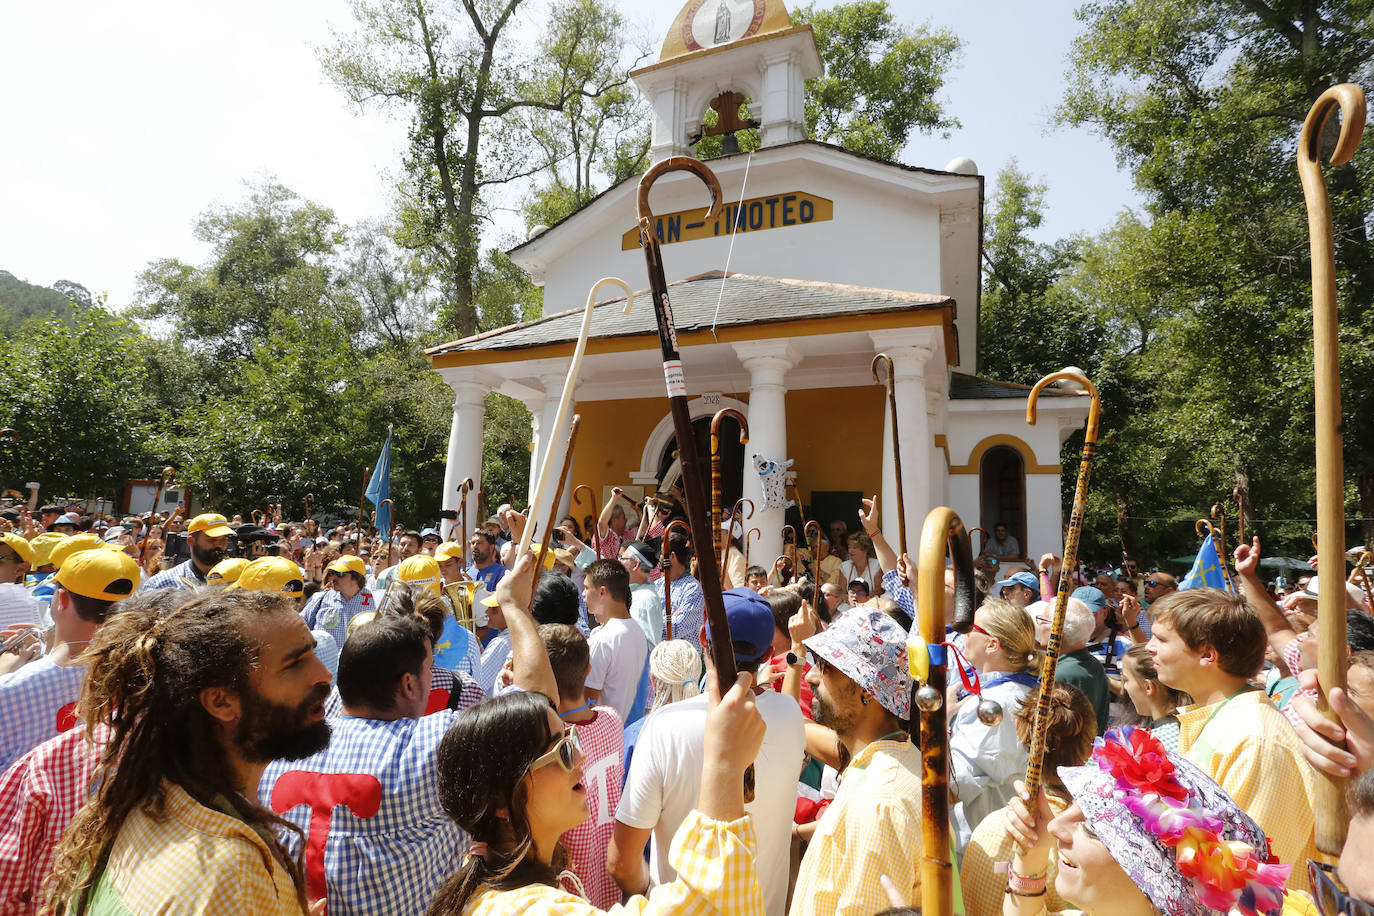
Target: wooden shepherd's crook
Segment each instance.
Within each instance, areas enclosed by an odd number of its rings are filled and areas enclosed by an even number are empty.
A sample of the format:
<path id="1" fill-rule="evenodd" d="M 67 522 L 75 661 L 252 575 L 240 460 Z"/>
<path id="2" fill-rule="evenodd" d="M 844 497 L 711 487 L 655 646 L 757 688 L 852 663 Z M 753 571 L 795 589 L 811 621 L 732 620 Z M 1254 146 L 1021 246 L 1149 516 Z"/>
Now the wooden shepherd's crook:
<path id="1" fill-rule="evenodd" d="M 720 553 L 721 559 L 720 572 L 723 589 L 727 572 L 726 567 L 734 526 L 738 524 L 742 533 L 746 533 L 744 557 L 746 571 L 748 566 L 747 534 L 744 527 L 744 521 L 751 520 L 755 512 L 755 505 L 752 499 L 746 497 L 742 497 L 735 502 L 730 515 L 730 524 L 727 528 L 722 521 L 720 544 Z M 748 515 L 743 515 L 744 504 L 748 504 Z M 736 583 L 734 587 L 741 587 L 748 583 Z"/>
<path id="2" fill-rule="evenodd" d="M 917 703 L 917 694 L 921 685 L 913 681 L 909 726 L 912 743 L 920 747 L 922 762 L 922 857 L 920 861 L 921 895 L 920 910 L 931 916 L 952 916 L 953 904 L 948 769 L 949 763 L 948 712 L 943 701 L 928 710 Z M 972 627 L 974 608 L 974 574 L 970 539 L 958 515 L 948 507 L 936 507 L 925 517 L 919 548 L 917 622 L 920 634 L 927 647 L 940 647 L 931 656 L 926 684 L 945 697 L 948 666 L 944 664 L 945 620 L 945 564 L 947 552 L 952 557 L 955 574 L 955 631 L 968 632 Z"/>
<path id="3" fill-rule="evenodd" d="M 871 371 L 874 382 L 885 385 L 887 391 L 892 443 L 892 452 L 896 485 L 896 496 L 899 537 L 899 556 L 907 553 L 906 527 L 905 523 L 902 470 L 898 432 L 898 417 L 895 394 L 894 368 L 892 359 L 885 353 L 876 354 L 871 363 Z M 878 367 L 881 363 L 886 365 L 886 382 L 879 376 Z"/>
<path id="4" fill-rule="evenodd" d="M 735 419 L 740 428 L 740 441 L 743 446 L 749 442 L 748 424 L 747 419 L 738 409 L 724 408 L 714 414 L 710 425 L 711 484 L 711 519 L 713 532 L 720 532 L 722 523 L 722 505 L 720 429 L 721 422 L 728 416 Z M 728 551 L 728 537 L 720 536 L 718 545 L 717 562 L 723 565 Z M 712 544 L 718 544 L 714 538 Z"/>
<path id="5" fill-rule="evenodd" d="M 1066 535 L 1061 569 L 1052 622 L 1040 674 L 1040 692 L 1034 716 L 1025 781 L 1030 798 L 1035 798 L 1041 786 L 1047 722 L 1065 620 L 1067 601 L 1073 588 L 1072 574 L 1077 564 L 1078 547 L 1086 505 L 1088 488 L 1098 435 L 1101 401 L 1095 385 L 1078 369 L 1068 368 L 1039 379 L 1029 394 L 1026 415 L 1028 424 L 1035 425 L 1038 400 L 1041 390 L 1055 381 L 1072 381 L 1084 387 L 1091 400 L 1071 516 Z"/>
<path id="6" fill-rule="evenodd" d="M 580 495 L 584 490 L 591 504 L 593 523 L 590 537 L 594 551 L 599 559 L 601 555 L 601 539 L 599 534 L 600 520 L 600 509 L 598 500 L 593 489 L 588 484 L 579 484 L 574 488 L 572 499 L 573 503 L 580 503 Z"/>
<path id="7" fill-rule="evenodd" d="M 457 540 L 465 545 L 469 534 L 468 521 L 468 498 L 475 485 L 472 477 L 467 477 L 459 484 L 460 502 L 459 536 Z M 453 533 L 450 529 L 450 539 Z"/>
<path id="8" fill-rule="evenodd" d="M 823 535 L 819 522 L 813 519 L 804 524 L 803 530 L 813 554 L 812 565 L 813 586 L 812 607 L 819 615 L 821 587 L 820 562 L 821 558 L 820 549 L 820 542 Z M 814 529 L 814 537 L 811 536 Z"/>
<path id="9" fill-rule="evenodd" d="M 744 557 L 746 568 L 746 578 L 749 565 L 750 546 L 753 540 L 757 538 L 761 540 L 761 530 L 757 528 L 750 528 L 745 532 L 744 547 Z"/>
<path id="10" fill-rule="evenodd" d="M 545 559 L 548 553 L 552 531 L 556 527 L 559 504 L 570 470 L 580 422 L 580 415 L 574 414 L 570 423 L 566 448 L 557 484 L 550 498 L 547 520 L 541 531 L 541 539 L 531 583 L 531 603 L 533 598 L 538 579 L 545 567 Z M 527 521 L 526 532 L 529 531 L 531 520 Z M 527 538 L 522 535 L 522 542 Z"/>
<path id="11" fill-rule="evenodd" d="M 546 491 L 551 481 L 555 441 L 567 420 L 582 360 L 584 355 L 597 295 L 605 286 L 617 286 L 625 292 L 626 302 L 624 310 L 627 315 L 633 306 L 634 294 L 626 282 L 616 277 L 606 277 L 597 281 L 589 291 L 584 309 L 583 320 L 553 424 L 547 431 L 541 430 L 541 435 L 546 437 L 547 445 L 544 450 L 543 460 L 529 509 L 532 514 L 541 505 Z M 526 524 L 515 557 L 520 557 L 528 550 L 533 536 L 533 524 Z M 571 440 L 566 453 L 571 455 Z"/>
<path id="12" fill-rule="evenodd" d="M 1347 82 L 1327 89 L 1314 103 L 1305 120 L 1298 144 L 1297 165 L 1307 206 L 1311 252 L 1314 352 L 1316 499 L 1319 542 L 1317 575 L 1326 583 L 1344 580 L 1344 490 L 1337 298 L 1332 214 L 1320 160 L 1321 140 L 1327 120 L 1339 107 L 1342 125 L 1330 160 L 1333 166 L 1343 165 L 1354 156 L 1363 134 L 1367 107 L 1363 90 Z M 1347 659 L 1345 597 L 1343 590 L 1327 587 L 1318 596 L 1318 617 L 1322 622 L 1318 636 L 1318 708 L 1334 719 L 1326 698 L 1333 687 L 1345 688 Z M 1316 846 L 1332 856 L 1341 853 L 1349 821 L 1345 803 L 1345 780 L 1318 774 L 1314 807 Z"/>

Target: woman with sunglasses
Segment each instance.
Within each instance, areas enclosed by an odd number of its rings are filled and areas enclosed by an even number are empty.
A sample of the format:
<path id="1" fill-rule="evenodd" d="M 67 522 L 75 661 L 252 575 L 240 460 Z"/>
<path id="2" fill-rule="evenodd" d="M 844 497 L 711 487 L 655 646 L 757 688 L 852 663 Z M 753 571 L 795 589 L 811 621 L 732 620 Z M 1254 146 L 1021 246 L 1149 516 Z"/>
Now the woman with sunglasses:
<path id="1" fill-rule="evenodd" d="M 542 678 L 545 694 L 532 689 L 482 701 L 459 716 L 446 734 L 436 756 L 443 810 L 474 840 L 471 854 L 445 883 L 426 912 L 431 916 L 495 916 L 512 912 L 584 916 L 602 912 L 561 885 L 567 858 L 559 837 L 589 817 L 576 725 L 565 727 L 556 712 L 556 689 L 550 673 Z M 705 734 L 703 773 L 697 809 L 683 824 L 674 842 L 672 861 L 679 878 L 625 904 L 626 913 L 706 912 L 762 916 L 763 903 L 755 865 L 757 843 L 752 822 L 744 811 L 744 773 L 761 748 L 765 725 L 757 710 L 749 674 L 742 673 L 722 698 L 713 672 L 707 678 L 712 701 Z M 526 626 L 521 598 L 505 580 L 516 578 L 530 563 L 523 558 L 514 575 L 505 577 L 497 593 L 513 630 Z M 548 668 L 531 654 L 531 664 L 516 664 L 517 671 Z"/>
<path id="2" fill-rule="evenodd" d="M 1060 896 L 1088 912 L 1116 916 L 1220 916 L 1225 913 L 1252 916 L 1315 916 L 1317 911 L 1305 894 L 1284 890 L 1292 865 L 1269 861 L 1269 845 L 1261 828 L 1210 778 L 1181 755 L 1169 753 L 1157 737 L 1138 727 L 1111 728 L 1096 744 L 1092 760 L 1082 767 L 1059 767 L 1058 775 L 1075 802 L 1060 815 L 1052 817 L 1042 790 L 1033 811 L 1021 794 L 1025 786 L 1017 782 L 1018 795 L 1007 809 L 1007 828 L 1021 845 L 1008 870 L 1002 916 L 1034 916 L 1046 913 L 1047 865 L 1052 855 L 1059 860 L 1053 886 Z"/>
<path id="3" fill-rule="evenodd" d="M 977 715 L 980 695 L 967 695 L 955 711 L 950 728 L 949 786 L 952 798 L 958 802 L 951 811 L 951 824 L 955 835 L 957 851 L 961 857 L 975 829 L 987 814 L 1005 805 L 1012 797 L 1014 779 L 1026 770 L 1027 752 L 1016 734 L 1015 717 L 1025 697 L 1039 685 L 1035 672 L 1040 657 L 1035 645 L 1035 627 L 1025 610 L 1004 599 L 988 598 L 976 611 L 972 628 L 964 641 L 963 652 L 969 663 L 977 669 L 982 698 L 1000 703 L 1004 714 L 997 724 L 984 723 Z"/>

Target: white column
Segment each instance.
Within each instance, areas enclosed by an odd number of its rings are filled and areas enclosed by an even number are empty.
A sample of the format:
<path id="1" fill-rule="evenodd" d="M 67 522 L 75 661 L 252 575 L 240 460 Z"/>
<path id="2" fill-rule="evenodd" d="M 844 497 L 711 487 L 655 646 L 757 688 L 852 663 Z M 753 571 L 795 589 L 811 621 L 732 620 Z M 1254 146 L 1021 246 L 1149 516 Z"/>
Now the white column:
<path id="1" fill-rule="evenodd" d="M 545 498 L 539 506 L 530 505 L 532 517 L 541 527 L 547 520 L 550 498 L 557 483 L 563 460 L 567 450 L 567 441 L 572 415 L 575 411 L 575 402 L 569 405 L 568 416 L 560 429 L 555 428 L 559 404 L 566 379 L 566 370 L 560 373 L 540 374 L 539 379 L 545 393 L 542 412 L 538 422 L 539 433 L 531 459 L 530 499 L 533 500 L 533 493 L 538 475 L 544 464 L 546 451 L 551 448 L 553 452 L 553 462 L 550 473 L 551 477 L 545 488 Z M 564 514 L 569 503 L 566 495 L 559 499 L 560 514 Z M 567 485 L 568 490 L 577 483 L 570 480 Z"/>
<path id="2" fill-rule="evenodd" d="M 753 455 L 759 455 L 781 462 L 788 459 L 785 402 L 786 372 L 797 363 L 797 356 L 786 343 L 778 340 L 735 344 L 734 348 L 743 366 L 750 374 L 749 406 L 748 413 L 750 441 L 745 450 L 743 495 L 753 500 L 757 510 L 751 525 L 760 529 L 760 537 L 751 548 L 751 564 L 771 568 L 772 561 L 782 553 L 782 527 L 785 523 L 785 509 L 765 510 L 761 478 L 754 470 Z"/>
<path id="3" fill-rule="evenodd" d="M 927 384 L 926 396 L 927 400 L 928 431 L 930 442 L 929 507 L 950 505 L 947 489 L 947 469 L 943 451 L 934 445 L 935 434 L 945 432 L 941 414 L 942 404 L 947 394 L 941 390 L 934 390 Z M 967 527 L 977 523 L 965 520 L 963 524 Z"/>
<path id="4" fill-rule="evenodd" d="M 485 409 L 484 398 L 491 390 L 491 386 L 480 381 L 446 378 L 454 392 L 455 396 L 444 478 L 442 504 L 445 509 L 456 509 L 461 514 L 460 484 L 466 478 L 472 478 L 475 485 L 468 498 L 469 528 L 479 524 L 483 520 L 475 518 L 476 506 L 476 491 L 480 488 L 482 476 L 483 432 Z M 446 519 L 441 526 L 441 535 L 446 541 L 456 524 Z"/>
<path id="5" fill-rule="evenodd" d="M 882 494 L 880 498 L 881 522 L 884 537 L 894 549 L 900 551 L 901 541 L 898 519 L 897 494 L 899 484 L 904 500 L 907 551 L 915 560 L 919 545 L 920 532 L 931 506 L 931 452 L 933 447 L 927 413 L 928 407 L 924 382 L 925 364 L 935 352 L 933 347 L 924 345 L 894 345 L 891 334 L 874 334 L 875 348 L 889 356 L 893 363 L 894 394 L 898 421 L 898 443 L 902 464 L 902 481 L 897 482 L 891 428 L 890 402 L 884 413 Z"/>
<path id="6" fill-rule="evenodd" d="M 544 409 L 547 399 L 543 397 L 523 399 L 522 402 L 532 415 L 532 426 L 530 450 L 530 464 L 527 487 L 527 495 L 524 508 L 528 507 L 533 500 L 539 467 L 539 463 L 542 447 L 542 419 Z"/>

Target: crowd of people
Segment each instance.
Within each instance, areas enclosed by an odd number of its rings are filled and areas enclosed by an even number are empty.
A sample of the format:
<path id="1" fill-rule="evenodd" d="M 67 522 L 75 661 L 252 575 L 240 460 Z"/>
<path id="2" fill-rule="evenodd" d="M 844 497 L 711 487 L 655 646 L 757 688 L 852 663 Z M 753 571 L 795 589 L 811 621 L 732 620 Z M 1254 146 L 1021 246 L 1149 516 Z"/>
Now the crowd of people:
<path id="1" fill-rule="evenodd" d="M 918 608 L 913 563 L 884 540 L 875 498 L 769 566 L 748 563 L 739 522 L 723 519 L 720 581 L 737 679 L 716 677 L 703 588 L 680 499 L 663 492 L 636 505 L 615 489 L 599 518 L 567 519 L 520 555 L 526 517 L 506 505 L 469 532 L 423 527 L 367 536 L 355 525 L 214 514 L 110 517 L 67 506 L 0 510 L 0 914 L 587 914 L 600 912 L 820 916 L 919 912 L 923 859 L 952 861 L 959 914 L 1348 914 L 1374 913 L 1374 624 L 1368 592 L 1344 582 L 1262 580 L 1258 538 L 1234 550 L 1234 590 L 1183 588 L 1170 574 L 1127 566 L 1062 576 L 1057 556 L 1029 562 L 1004 524 L 980 545 L 972 629 L 947 634 L 952 684 L 946 692 L 950 849 L 923 849 L 922 765 L 908 652 Z M 1328 693 L 1335 721 L 1317 710 L 1317 596 L 1325 587 L 1345 598 L 1350 688 Z M 1339 859 L 1316 850 L 1317 783 L 1328 776 L 1349 780 L 1349 839 Z M 1024 785 L 1037 706 L 1043 710 L 1044 784 L 1033 796 Z M 1041 682 L 1043 653 L 1060 600 L 1065 614 L 1053 686 Z M 952 624 L 953 572 L 947 570 L 943 613 Z"/>

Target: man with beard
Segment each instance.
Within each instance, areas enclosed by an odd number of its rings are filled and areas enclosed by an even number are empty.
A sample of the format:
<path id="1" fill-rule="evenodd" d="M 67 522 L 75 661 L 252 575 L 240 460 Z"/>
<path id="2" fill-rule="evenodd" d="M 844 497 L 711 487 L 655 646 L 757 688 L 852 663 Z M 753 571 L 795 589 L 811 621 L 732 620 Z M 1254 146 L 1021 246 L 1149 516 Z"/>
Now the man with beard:
<path id="1" fill-rule="evenodd" d="M 56 587 L 50 607 L 56 631 L 54 647 L 43 656 L 0 678 L 0 769 L 1 773 L 32 747 L 77 724 L 72 714 L 87 675 L 87 664 L 82 655 L 118 601 L 133 594 L 140 573 L 137 563 L 121 550 L 93 549 L 78 552 L 67 558 L 55 576 Z"/>
<path id="2" fill-rule="evenodd" d="M 492 594 L 508 569 L 500 562 L 498 548 L 496 539 L 485 529 L 477 529 L 471 535 L 468 543 L 471 561 L 466 570 L 468 577 L 481 583 Z"/>
<path id="3" fill-rule="evenodd" d="M 215 514 L 202 514 L 192 519 L 188 527 L 188 542 L 191 556 L 185 562 L 152 576 L 142 585 L 141 589 L 172 588 L 193 588 L 205 584 L 208 571 L 225 557 L 229 538 L 234 532 L 223 515 Z"/>
<path id="4" fill-rule="evenodd" d="M 274 832 L 297 829 L 257 802 L 257 786 L 270 760 L 306 758 L 329 744 L 329 726 L 323 714 L 331 677 L 313 653 L 314 640 L 291 599 L 281 595 L 237 589 L 207 591 L 164 618 L 148 607 L 115 616 L 97 634 L 88 650 L 91 668 L 78 709 L 88 728 L 108 728 L 109 748 L 95 772 L 95 793 L 76 816 L 57 851 L 50 902 L 57 912 L 70 912 L 83 905 L 91 912 L 231 912 L 299 915 L 305 908 L 305 877 Z"/>
<path id="5" fill-rule="evenodd" d="M 441 739 L 461 710 L 444 708 L 425 716 L 434 670 L 430 627 L 418 617 L 385 617 L 360 626 L 349 638 L 340 657 L 337 685 L 343 716 L 330 719 L 332 734 L 328 748 L 297 762 L 277 761 L 268 766 L 258 790 L 264 804 L 301 828 L 284 838 L 293 858 L 303 850 L 308 900 L 328 899 L 331 913 L 422 913 L 466 847 L 461 830 L 445 814 L 440 803 L 435 756 Z"/>
<path id="6" fill-rule="evenodd" d="M 837 796 L 821 817 L 801 864 L 789 916 L 821 915 L 866 916 L 891 905 L 879 879 L 885 874 L 905 900 L 919 899 L 921 848 L 921 754 L 909 740 L 902 721 L 909 717 L 912 682 L 907 665 L 905 632 L 890 617 L 877 610 L 852 609 L 824 631 L 804 640 L 814 665 L 805 677 L 813 691 L 813 720 L 833 730 L 851 758 Z"/>

